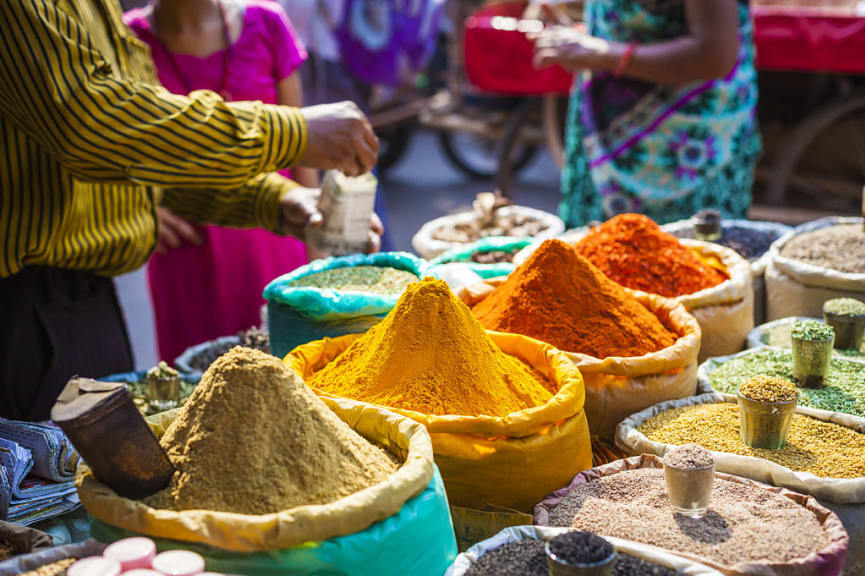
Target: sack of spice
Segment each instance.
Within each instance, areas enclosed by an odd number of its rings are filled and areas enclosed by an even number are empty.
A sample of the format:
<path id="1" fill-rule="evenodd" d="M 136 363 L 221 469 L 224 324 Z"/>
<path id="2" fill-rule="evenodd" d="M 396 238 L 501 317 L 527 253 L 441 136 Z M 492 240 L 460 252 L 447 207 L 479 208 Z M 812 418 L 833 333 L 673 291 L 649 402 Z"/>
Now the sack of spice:
<path id="1" fill-rule="evenodd" d="M 759 576 L 768 575 L 837 576 L 843 567 L 849 539 L 838 517 L 809 496 L 724 473 L 716 473 L 709 513 L 699 519 L 675 514 L 667 497 L 662 461 L 654 455 L 643 454 L 580 473 L 568 486 L 552 494 L 535 507 L 535 524 L 542 526 L 565 526 L 594 532 L 604 537 L 614 535 L 659 547 L 681 557 L 695 560 L 728 575 Z"/>
<path id="2" fill-rule="evenodd" d="M 516 254 L 531 243 L 531 239 L 516 239 L 508 237 L 489 237 L 461 247 L 449 250 L 436 257 L 429 262 L 430 272 L 434 273 L 438 266 L 457 262 L 466 263 L 470 269 L 484 279 L 505 276 L 509 275 L 514 269 L 513 259 Z"/>
<path id="3" fill-rule="evenodd" d="M 80 543 L 51 547 L 49 536 L 48 543 L 28 554 L 22 555 L 0 563 L 0 576 L 65 576 L 67 568 L 79 559 L 101 554 L 106 545 L 91 539 Z"/>
<path id="4" fill-rule="evenodd" d="M 560 534 L 569 533 L 570 529 L 539 526 L 519 526 L 505 529 L 494 536 L 477 544 L 465 552 L 460 554 L 444 576 L 496 576 L 500 575 L 547 576 L 548 570 L 544 544 Z M 605 537 L 616 549 L 617 559 L 613 569 L 613 576 L 721 576 L 721 572 L 689 559 L 682 558 L 656 547 L 613 537 Z"/>
<path id="5" fill-rule="evenodd" d="M 277 278 L 268 284 L 264 291 L 264 297 L 268 302 L 268 329 L 272 354 L 281 358 L 298 345 L 323 338 L 364 332 L 383 318 L 393 307 L 406 285 L 420 279 L 426 266 L 425 262 L 410 254 L 401 252 L 387 252 L 369 255 L 354 255 L 338 258 L 329 258 L 316 261 Z"/>
<path id="6" fill-rule="evenodd" d="M 785 488 L 813 496 L 824 506 L 837 514 L 849 534 L 850 542 L 845 570 L 850 574 L 865 574 L 865 460 L 861 457 L 865 450 L 865 419 L 843 414 L 801 407 L 797 408 L 785 446 L 781 450 L 754 449 L 746 447 L 741 440 L 736 396 L 721 394 L 705 394 L 697 397 L 661 403 L 632 416 L 621 423 L 617 431 L 617 446 L 631 454 L 653 454 L 662 457 L 672 446 L 695 442 L 711 450 L 715 458 L 716 470 Z"/>
<path id="7" fill-rule="evenodd" d="M 618 423 L 627 416 L 663 400 L 686 397 L 694 394 L 701 331 L 697 321 L 675 300 L 623 288 L 608 278 L 567 244 L 559 240 L 546 240 L 507 280 L 487 282 L 469 287 L 459 293 L 461 298 L 469 305 L 484 327 L 490 330 L 520 334 L 552 345 L 566 353 L 578 368 L 584 379 L 586 392 L 585 409 L 591 432 L 612 440 Z"/>
<path id="8" fill-rule="evenodd" d="M 821 316 L 824 302 L 831 299 L 845 297 L 865 300 L 865 235 L 862 218 L 838 217 L 828 217 L 797 227 L 776 241 L 770 249 L 770 261 L 766 271 L 767 307 L 767 320 L 773 320 L 793 316 Z"/>
<path id="9" fill-rule="evenodd" d="M 433 576 L 441 573 L 457 554 L 443 483 L 433 463 L 432 447 L 426 429 L 409 419 L 372 406 L 343 399 L 322 401 L 279 360 L 252 349 L 235 348 L 210 367 L 186 407 L 153 416 L 148 421 L 177 469 L 168 487 L 140 502 L 122 498 L 97 480 L 85 465 L 76 480 L 81 501 L 93 518 L 92 536 L 107 543 L 137 534 L 156 538 L 159 547 L 192 549 L 205 557 L 209 570 L 250 576 L 279 573 L 329 574 L 346 573 L 367 575 L 417 573 Z"/>
<path id="10" fill-rule="evenodd" d="M 563 241 L 574 246 L 578 252 L 610 278 L 625 287 L 676 299 L 697 319 L 703 332 L 699 359 L 737 352 L 743 349 L 748 334 L 754 325 L 751 271 L 749 263 L 734 251 L 719 245 L 693 240 L 680 240 L 665 232 L 649 218 L 636 214 L 622 214 L 594 228 L 579 228 L 559 237 Z M 514 263 L 520 266 L 541 243 L 535 242 L 515 256 Z"/>
<path id="11" fill-rule="evenodd" d="M 754 323 L 766 322 L 766 295 L 764 275 L 769 261 L 769 248 L 773 242 L 791 230 L 791 227 L 777 222 L 729 219 L 722 221 L 722 237 L 713 242 L 734 250 L 750 262 L 752 275 L 754 296 Z M 695 239 L 694 218 L 663 225 L 661 229 L 681 239 Z"/>
<path id="12" fill-rule="evenodd" d="M 436 462 L 444 479 L 450 504 L 481 510 L 491 505 L 527 512 L 539 498 L 592 464 L 591 443 L 583 405 L 585 394 L 581 373 L 562 352 L 524 336 L 485 332 L 466 305 L 454 296 L 444 282 L 427 279 L 408 288 L 387 318 L 364 335 L 351 335 L 315 342 L 297 348 L 285 360 L 315 391 L 328 397 L 345 396 L 383 406 L 425 425 L 431 435 Z"/>
<path id="13" fill-rule="evenodd" d="M 800 316 L 794 316 L 775 320 L 755 327 L 748 336 L 747 348 L 752 349 L 766 346 L 779 348 L 790 349 L 792 345 L 791 335 L 793 327 L 796 323 L 809 320 L 818 321 L 822 319 Z M 865 360 L 865 341 L 859 350 L 851 350 L 833 349 L 833 355 L 862 361 Z"/>
<path id="14" fill-rule="evenodd" d="M 492 219 L 486 219 L 476 211 L 458 213 L 437 218 L 424 224 L 412 238 L 412 245 L 416 252 L 426 259 L 432 259 L 450 250 L 457 250 L 483 238 L 492 237 L 508 237 L 514 239 L 550 238 L 565 231 L 564 223 L 556 216 L 547 212 L 523 206 L 505 206 L 495 210 Z"/>

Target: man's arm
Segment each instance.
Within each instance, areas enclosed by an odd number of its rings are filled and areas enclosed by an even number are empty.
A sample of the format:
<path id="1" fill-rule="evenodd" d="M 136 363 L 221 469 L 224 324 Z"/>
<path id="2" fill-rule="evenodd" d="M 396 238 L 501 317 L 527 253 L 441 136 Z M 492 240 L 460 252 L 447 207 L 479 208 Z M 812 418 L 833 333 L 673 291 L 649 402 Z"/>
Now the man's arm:
<path id="1" fill-rule="evenodd" d="M 160 87 L 114 78 L 106 62 L 79 21 L 48 0 L 0 1 L 0 112 L 57 157 L 62 164 L 84 180 L 134 182 L 166 187 L 238 189 L 260 174 L 292 166 L 303 156 L 306 165 L 323 168 L 338 168 L 353 172 L 370 168 L 370 140 L 363 115 L 349 104 L 300 110 L 257 103 L 226 103 L 212 92 L 197 92 L 191 97 L 173 95 Z"/>

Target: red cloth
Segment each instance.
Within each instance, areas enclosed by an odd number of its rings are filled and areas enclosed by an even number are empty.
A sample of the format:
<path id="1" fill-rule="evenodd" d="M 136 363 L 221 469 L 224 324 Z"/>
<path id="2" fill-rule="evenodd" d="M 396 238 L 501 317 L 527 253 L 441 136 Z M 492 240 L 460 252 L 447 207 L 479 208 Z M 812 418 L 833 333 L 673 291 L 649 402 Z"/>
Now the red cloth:
<path id="1" fill-rule="evenodd" d="M 803 71 L 865 74 L 865 17 L 822 13 L 805 10 L 793 10 L 785 8 L 756 8 L 752 10 L 754 20 L 754 37 L 757 53 L 757 67 L 761 70 L 794 70 Z"/>

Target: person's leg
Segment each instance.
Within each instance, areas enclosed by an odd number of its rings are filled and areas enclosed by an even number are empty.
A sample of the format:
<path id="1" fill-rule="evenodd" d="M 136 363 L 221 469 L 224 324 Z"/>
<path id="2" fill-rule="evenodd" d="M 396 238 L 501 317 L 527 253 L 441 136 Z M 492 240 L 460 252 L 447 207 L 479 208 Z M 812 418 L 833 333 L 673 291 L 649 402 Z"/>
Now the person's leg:
<path id="1" fill-rule="evenodd" d="M 85 272 L 36 267 L 27 268 L 12 277 L 0 280 L 0 366 L 0 416 L 14 419 L 43 420 L 49 417 L 50 410 L 69 378 L 75 375 L 98 377 L 133 369 L 133 360 L 124 321 L 111 280 Z"/>

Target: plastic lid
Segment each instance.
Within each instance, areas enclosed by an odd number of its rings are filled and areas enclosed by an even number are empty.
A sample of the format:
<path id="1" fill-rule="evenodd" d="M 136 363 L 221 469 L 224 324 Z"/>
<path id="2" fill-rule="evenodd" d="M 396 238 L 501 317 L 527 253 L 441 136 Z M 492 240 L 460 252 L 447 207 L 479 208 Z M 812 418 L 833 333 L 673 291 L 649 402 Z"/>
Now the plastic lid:
<path id="1" fill-rule="evenodd" d="M 115 560 L 98 556 L 81 559 L 71 566 L 66 571 L 67 576 L 117 576 L 121 574 L 122 570 L 121 565 Z"/>
<path id="2" fill-rule="evenodd" d="M 124 570 L 129 570 L 141 568 L 150 568 L 152 560 L 156 555 L 156 544 L 151 540 L 144 537 L 134 537 L 118 541 L 108 546 L 103 552 L 104 557 L 113 559 L 120 563 Z"/>
<path id="3" fill-rule="evenodd" d="M 205 560 L 198 554 L 190 551 L 182 550 L 171 550 L 160 554 L 156 556 L 152 563 L 153 569 L 167 576 L 192 576 L 197 575 L 205 570 Z"/>
<path id="4" fill-rule="evenodd" d="M 148 569 L 134 569 L 122 573 L 122 576 L 164 576 L 163 574 L 154 570 Z"/>

